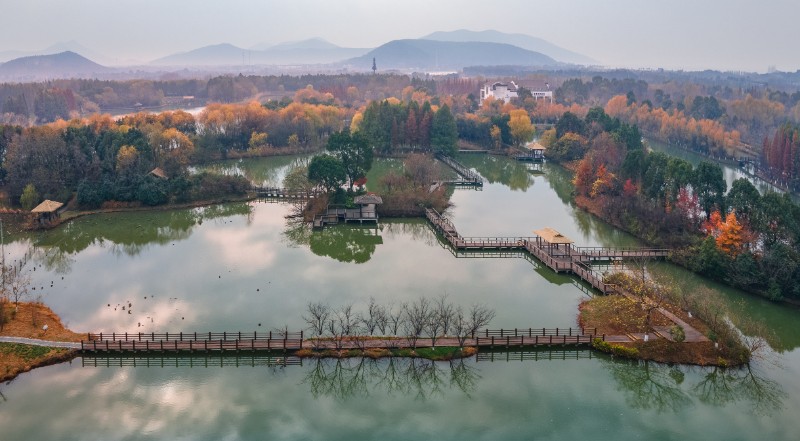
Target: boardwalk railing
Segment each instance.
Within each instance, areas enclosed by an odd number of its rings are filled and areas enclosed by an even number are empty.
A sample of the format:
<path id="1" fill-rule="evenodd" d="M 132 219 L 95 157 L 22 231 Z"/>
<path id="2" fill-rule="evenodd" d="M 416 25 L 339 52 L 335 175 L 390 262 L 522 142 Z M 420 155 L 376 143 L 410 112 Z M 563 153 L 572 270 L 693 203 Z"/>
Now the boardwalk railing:
<path id="1" fill-rule="evenodd" d="M 290 350 L 303 349 L 303 331 L 290 333 L 227 332 L 187 333 L 89 333 L 86 340 L 81 340 L 81 351 L 133 351 L 190 351 L 237 351 L 248 350 L 255 351 Z"/>
<path id="2" fill-rule="evenodd" d="M 503 337 L 511 336 L 516 337 L 524 336 L 528 337 L 539 336 L 575 336 L 579 335 L 584 336 L 589 335 L 593 336 L 597 334 L 597 328 L 512 328 L 507 329 L 488 329 L 480 330 L 471 337 L 483 337 L 487 338 L 492 336 Z"/>
<path id="3" fill-rule="evenodd" d="M 465 185 L 469 185 L 469 183 L 476 185 L 483 185 L 483 178 L 477 173 L 468 168 L 450 156 L 442 155 L 437 155 L 437 159 L 450 167 L 460 175 Z"/>
<path id="4" fill-rule="evenodd" d="M 515 350 L 513 351 L 500 349 L 496 350 L 481 351 L 476 354 L 476 362 L 523 361 L 562 360 L 594 359 L 594 353 L 591 349 L 569 348 L 560 348 L 554 349 Z"/>
<path id="5" fill-rule="evenodd" d="M 604 335 L 597 337 L 597 328 L 515 328 L 513 329 L 485 329 L 473 335 L 476 346 L 503 346 L 507 347 L 516 346 L 561 345 L 574 345 L 591 344 L 595 338 L 605 339 Z"/>
<path id="6" fill-rule="evenodd" d="M 254 367 L 259 366 L 274 367 L 303 366 L 302 358 L 294 356 L 267 356 L 254 353 L 232 356 L 208 355 L 189 355 L 167 356 L 161 355 L 157 357 L 144 355 L 120 355 L 114 352 L 99 352 L 82 354 L 81 361 L 82 367 L 123 367 L 127 366 L 138 367 L 235 367 L 245 366 Z"/>
<path id="7" fill-rule="evenodd" d="M 580 257 L 601 258 L 613 259 L 618 258 L 638 258 L 636 257 L 650 258 L 667 257 L 670 251 L 669 249 L 659 248 L 625 248 L 603 247 L 572 247 Z"/>

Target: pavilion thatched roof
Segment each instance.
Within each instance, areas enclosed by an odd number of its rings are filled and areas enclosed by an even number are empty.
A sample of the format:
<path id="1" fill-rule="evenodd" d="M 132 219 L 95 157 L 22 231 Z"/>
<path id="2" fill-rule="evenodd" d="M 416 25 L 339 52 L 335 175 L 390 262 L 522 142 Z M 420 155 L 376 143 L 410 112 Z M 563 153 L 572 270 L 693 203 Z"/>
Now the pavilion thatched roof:
<path id="1" fill-rule="evenodd" d="M 157 167 L 150 171 L 150 174 L 157 177 L 161 179 L 168 179 L 168 177 L 165 172 L 164 170 L 159 167 Z"/>
<path id="2" fill-rule="evenodd" d="M 50 200 L 46 200 L 41 203 L 31 210 L 32 213 L 51 213 L 56 211 L 64 205 L 63 203 L 55 201 Z"/>
<path id="3" fill-rule="evenodd" d="M 572 240 L 553 229 L 549 227 L 544 228 L 539 230 L 535 230 L 534 233 L 545 241 L 551 244 L 571 244 L 574 242 Z"/>
<path id="4" fill-rule="evenodd" d="M 381 197 L 377 195 L 371 194 L 365 194 L 367 195 L 362 195 L 354 197 L 354 203 L 359 205 L 376 204 L 382 204 L 383 202 Z"/>

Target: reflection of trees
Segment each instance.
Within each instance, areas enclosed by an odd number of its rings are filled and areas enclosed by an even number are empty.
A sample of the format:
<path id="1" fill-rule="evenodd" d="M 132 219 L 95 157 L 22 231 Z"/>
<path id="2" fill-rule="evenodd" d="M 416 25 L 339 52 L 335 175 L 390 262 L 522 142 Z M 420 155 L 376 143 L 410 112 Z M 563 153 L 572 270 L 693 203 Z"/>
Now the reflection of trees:
<path id="1" fill-rule="evenodd" d="M 512 159 L 490 155 L 476 155 L 462 155 L 458 157 L 460 161 L 470 168 L 474 168 L 490 183 L 498 182 L 509 187 L 512 190 L 520 190 L 524 191 L 531 187 L 534 183 L 534 179 L 528 171 L 526 164 Z"/>
<path id="2" fill-rule="evenodd" d="M 72 221 L 60 228 L 44 232 L 37 241 L 36 246 L 44 249 L 45 262 L 50 262 L 55 269 L 64 264 L 64 254 L 78 253 L 93 244 L 111 243 L 112 252 L 130 255 L 139 254 L 151 244 L 163 244 L 186 239 L 190 236 L 193 227 L 209 220 L 235 216 L 252 216 L 252 207 L 246 203 L 228 203 L 199 208 L 152 212 L 138 212 L 95 215 Z"/>
<path id="3" fill-rule="evenodd" d="M 616 381 L 626 394 L 626 400 L 632 407 L 642 409 L 654 409 L 661 412 L 669 410 L 676 411 L 691 404 L 690 398 L 680 387 L 684 377 L 683 373 L 679 368 L 648 361 L 634 362 L 619 360 L 610 360 L 607 366 Z"/>
<path id="4" fill-rule="evenodd" d="M 369 260 L 375 251 L 376 246 L 383 243 L 382 238 L 379 234 L 380 229 L 376 227 L 368 228 L 342 225 L 340 226 L 327 227 L 320 231 L 312 232 L 309 238 L 309 245 L 312 252 L 320 256 L 328 256 L 340 262 L 346 262 L 363 263 Z"/>
<path id="5" fill-rule="evenodd" d="M 398 235 L 408 236 L 416 242 L 422 242 L 430 246 L 436 245 L 437 239 L 436 235 L 428 222 L 423 220 L 411 219 L 398 219 L 382 223 L 383 233 L 390 237 L 394 237 Z"/>
<path id="6" fill-rule="evenodd" d="M 547 182 L 554 191 L 559 199 L 565 204 L 572 205 L 572 192 L 574 188 L 572 181 L 571 173 L 565 169 L 557 165 L 545 164 L 545 168 L 547 177 Z"/>
<path id="7" fill-rule="evenodd" d="M 691 404 L 690 397 L 681 385 L 684 381 L 686 367 L 671 366 L 648 361 L 636 362 L 617 360 L 610 360 L 607 366 L 620 387 L 626 392 L 627 401 L 631 406 L 642 409 L 654 409 L 660 411 L 677 411 Z M 722 406 L 737 402 L 750 402 L 754 413 L 765 415 L 780 410 L 787 395 L 777 382 L 761 376 L 750 366 L 740 368 L 703 368 L 707 372 L 698 383 L 688 389 L 691 394 L 707 405 Z"/>
<path id="8" fill-rule="evenodd" d="M 280 187 L 282 183 L 283 177 L 288 169 L 294 164 L 305 160 L 305 157 L 287 156 L 272 156 L 274 157 L 256 158 L 252 158 L 224 161 L 201 168 L 204 170 L 211 171 L 218 174 L 243 176 L 256 185 L 276 187 Z"/>
<path id="9" fill-rule="evenodd" d="M 480 377 L 477 369 L 464 360 L 454 360 L 449 363 L 449 378 L 445 363 L 419 358 L 390 358 L 378 360 L 363 357 L 342 359 L 336 358 L 328 358 L 316 359 L 303 382 L 309 384 L 313 397 L 329 396 L 342 400 L 357 396 L 367 396 L 370 390 L 380 388 L 384 389 L 390 394 L 398 393 L 406 395 L 413 395 L 418 399 L 423 400 L 443 394 L 446 387 L 454 387 L 469 395 L 475 388 Z"/>
<path id="10" fill-rule="evenodd" d="M 70 272 L 74 261 L 71 254 L 62 251 L 57 248 L 48 248 L 38 247 L 34 249 L 33 258 L 36 264 L 40 264 L 48 271 L 54 272 L 58 274 L 66 274 Z"/>
<path id="11" fill-rule="evenodd" d="M 775 381 L 762 377 L 750 366 L 736 369 L 711 368 L 699 383 L 693 387 L 692 391 L 703 403 L 720 406 L 739 401 L 749 401 L 755 414 L 766 415 L 781 409 L 783 405 L 783 399 L 788 396 Z"/>

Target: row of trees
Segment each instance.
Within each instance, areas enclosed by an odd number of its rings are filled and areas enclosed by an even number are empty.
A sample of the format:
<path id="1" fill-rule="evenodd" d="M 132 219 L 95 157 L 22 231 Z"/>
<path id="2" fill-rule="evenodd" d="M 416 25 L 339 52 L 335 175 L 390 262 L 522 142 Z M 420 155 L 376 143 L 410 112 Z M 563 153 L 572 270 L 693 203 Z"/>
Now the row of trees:
<path id="1" fill-rule="evenodd" d="M 618 95 L 609 100 L 605 107 L 606 112 L 610 115 L 639 126 L 648 134 L 662 141 L 672 144 L 678 145 L 710 155 L 730 157 L 735 156 L 740 152 L 741 138 L 738 130 L 726 130 L 725 125 L 711 119 L 696 119 L 679 110 L 669 111 L 643 103 L 630 102 L 626 96 Z"/>
<path id="2" fill-rule="evenodd" d="M 796 125 L 787 123 L 778 129 L 771 139 L 765 138 L 763 142 L 762 154 L 760 160 L 762 168 L 766 171 L 767 177 L 785 185 L 795 192 L 800 192 L 800 125 Z"/>
<path id="3" fill-rule="evenodd" d="M 46 123 L 61 119 L 86 116 L 103 111 L 162 106 L 166 104 L 199 105 L 208 102 L 228 103 L 247 100 L 261 94 L 280 98 L 284 96 L 292 97 L 293 91 L 305 89 L 308 85 L 328 96 L 309 97 L 304 103 L 333 105 L 345 107 L 360 107 L 369 101 L 401 96 L 406 88 L 423 89 L 435 94 L 436 82 L 402 75 L 373 75 L 349 74 L 345 75 L 258 76 L 230 75 L 201 79 L 150 80 L 144 79 L 117 81 L 110 80 L 70 79 L 56 80 L 37 83 L 10 83 L 0 84 L 0 122 L 28 125 Z"/>
<path id="4" fill-rule="evenodd" d="M 341 350 L 345 341 L 353 341 L 362 348 L 367 338 L 373 336 L 389 336 L 404 337 L 411 348 L 416 349 L 418 341 L 422 338 L 431 339 L 432 346 L 436 347 L 436 341 L 443 336 L 452 336 L 458 339 L 459 348 L 463 348 L 467 339 L 489 324 L 496 313 L 486 306 L 475 304 L 467 310 L 450 302 L 446 295 L 442 295 L 432 300 L 422 297 L 412 302 L 395 305 L 381 305 L 371 298 L 363 311 L 357 311 L 351 303 L 336 309 L 322 302 L 309 302 L 303 319 L 312 335 L 314 344 L 318 344 L 322 339 L 331 339 L 337 350 Z M 391 340 L 383 340 L 389 345 L 396 346 Z"/>

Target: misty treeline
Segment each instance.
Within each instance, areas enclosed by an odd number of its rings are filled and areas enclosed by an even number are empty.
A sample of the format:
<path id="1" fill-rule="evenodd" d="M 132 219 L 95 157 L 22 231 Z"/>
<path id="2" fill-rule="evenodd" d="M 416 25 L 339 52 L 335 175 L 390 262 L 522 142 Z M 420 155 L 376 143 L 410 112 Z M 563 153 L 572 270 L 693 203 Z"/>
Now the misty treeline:
<path id="1" fill-rule="evenodd" d="M 556 126 L 542 135 L 542 142 L 549 146 L 548 152 L 561 154 L 565 161 L 576 160 L 574 180 L 576 199 L 581 205 L 608 221 L 648 242 L 677 248 L 671 258 L 695 271 L 742 289 L 774 299 L 800 299 L 800 208 L 788 194 L 769 192 L 763 195 L 746 178 L 737 179 L 729 190 L 720 165 L 704 162 L 695 167 L 687 161 L 658 152 L 649 152 L 626 130 L 619 131 L 624 124 L 604 112 L 602 108 L 592 108 L 583 120 L 572 114 L 563 115 Z M 551 154 L 550 159 L 560 158 Z"/>
<path id="2" fill-rule="evenodd" d="M 358 309 L 352 303 L 335 308 L 323 302 L 308 302 L 303 319 L 312 338 L 312 344 L 318 346 L 325 339 L 331 341 L 337 350 L 341 350 L 346 342 L 351 342 L 363 350 L 369 337 L 401 337 L 405 339 L 407 346 L 416 349 L 418 341 L 423 338 L 430 340 L 433 347 L 442 336 L 451 336 L 457 339 L 459 347 L 463 348 L 467 339 L 472 338 L 482 328 L 488 325 L 495 316 L 495 311 L 485 305 L 475 304 L 467 309 L 451 303 L 447 295 L 441 295 L 431 300 L 423 296 L 412 302 L 383 305 L 370 298 L 369 303 Z M 377 339 L 389 347 L 398 347 L 397 339 Z"/>
<path id="3" fill-rule="evenodd" d="M 67 119 L 111 111 L 136 111 L 141 108 L 156 108 L 167 105 L 186 106 L 198 106 L 210 102 L 233 103 L 264 96 L 278 102 L 285 97 L 291 98 L 295 91 L 310 86 L 328 96 L 311 104 L 334 104 L 349 107 L 358 107 L 370 101 L 399 95 L 404 88 L 426 89 L 435 94 L 436 82 L 399 75 L 382 75 L 349 74 L 345 75 L 256 76 L 232 75 L 213 77 L 209 79 L 139 80 L 114 81 L 110 80 L 70 79 L 31 83 L 0 83 L 0 122 L 21 125 L 43 124 L 60 119 Z"/>

